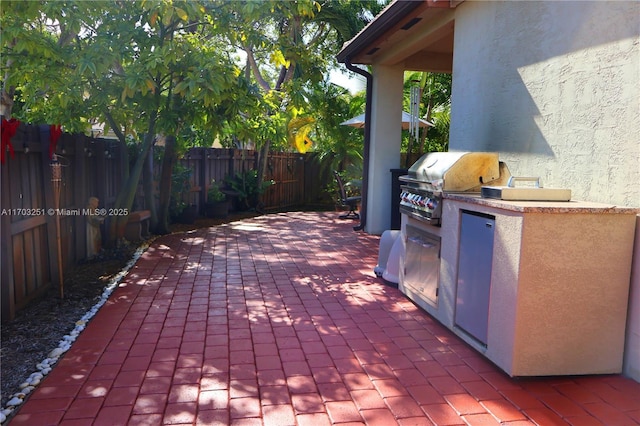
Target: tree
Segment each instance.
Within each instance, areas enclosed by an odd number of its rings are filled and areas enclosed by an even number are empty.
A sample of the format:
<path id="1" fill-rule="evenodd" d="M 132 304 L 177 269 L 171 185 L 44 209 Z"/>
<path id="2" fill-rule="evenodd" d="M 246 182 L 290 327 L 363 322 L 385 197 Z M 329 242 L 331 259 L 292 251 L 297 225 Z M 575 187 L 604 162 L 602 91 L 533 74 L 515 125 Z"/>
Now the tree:
<path id="1" fill-rule="evenodd" d="M 22 106 L 16 113 L 23 120 L 64 124 L 67 131 L 84 131 L 92 120 L 107 123 L 124 144 L 126 135 L 142 135 L 141 151 L 130 173 L 125 173 L 125 183 L 113 207 L 131 209 L 145 161 L 158 133 L 170 136 L 164 160 L 161 187 L 169 189 L 171 172 L 178 150 L 176 137 L 185 126 L 217 127 L 224 120 L 219 113 L 236 114 L 242 102 L 227 102 L 224 111 L 219 106 L 232 97 L 243 97 L 243 85 L 239 70 L 229 58 L 225 47 L 215 35 L 220 28 L 200 1 L 149 1 L 127 2 L 114 0 L 98 2 L 84 1 L 63 3 L 57 2 L 3 2 L 2 29 L 8 37 L 3 39 L 3 55 L 5 62 L 4 94 L 16 100 Z M 167 232 L 167 191 L 161 191 L 160 212 L 156 220 L 160 232 Z M 110 237 L 122 236 L 127 217 L 115 217 L 111 222 Z"/>
<path id="2" fill-rule="evenodd" d="M 308 149 L 311 139 L 308 125 L 313 122 L 320 122 L 332 114 L 322 116 L 314 102 L 320 99 L 312 94 L 326 78 L 326 71 L 336 66 L 335 55 L 345 41 L 355 35 L 382 6 L 378 2 L 336 0 L 320 2 L 309 0 L 301 0 L 296 2 L 269 1 L 228 2 L 221 5 L 219 19 L 225 19 L 231 29 L 227 35 L 229 43 L 244 54 L 245 74 L 257 87 L 261 96 L 258 108 L 247 112 L 249 117 L 242 117 L 243 123 L 263 123 L 259 125 L 246 126 L 246 136 L 254 140 L 259 151 L 259 181 L 262 181 L 267 153 L 272 146 L 278 149 L 291 149 L 291 141 L 296 141 L 295 137 L 287 137 L 290 133 L 300 134 L 299 129 L 304 129 L 304 149 Z M 304 127 L 299 127 L 300 123 L 306 123 Z"/>
<path id="3" fill-rule="evenodd" d="M 352 96 L 347 90 L 328 82 L 324 82 L 315 88 L 310 97 L 310 102 L 316 109 L 317 114 L 324 118 L 317 122 L 315 131 L 317 150 L 321 152 L 320 158 L 322 159 L 329 154 L 334 156 L 331 166 L 338 171 L 346 170 L 350 165 L 361 170 L 363 157 L 364 133 L 361 129 L 339 124 L 364 112 L 366 99 L 364 91 Z"/>

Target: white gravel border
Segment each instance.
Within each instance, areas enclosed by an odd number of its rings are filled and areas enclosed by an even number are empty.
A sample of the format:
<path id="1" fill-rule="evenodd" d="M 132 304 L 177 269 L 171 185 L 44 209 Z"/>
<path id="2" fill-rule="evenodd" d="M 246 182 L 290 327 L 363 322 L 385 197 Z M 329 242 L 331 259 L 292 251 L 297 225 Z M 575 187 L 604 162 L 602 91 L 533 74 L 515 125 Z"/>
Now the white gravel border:
<path id="1" fill-rule="evenodd" d="M 0 424 L 3 424 L 25 400 L 27 396 L 37 387 L 44 378 L 52 369 L 62 355 L 70 349 L 73 343 L 84 329 L 90 320 L 106 302 L 121 280 L 124 278 L 153 241 L 153 238 L 142 243 L 137 249 L 131 259 L 119 273 L 113 277 L 105 287 L 99 301 L 76 322 L 74 328 L 60 340 L 59 345 L 49 353 L 49 356 L 36 365 L 37 370 L 28 377 L 20 386 L 20 391 L 13 394 L 4 407 L 0 412 Z"/>

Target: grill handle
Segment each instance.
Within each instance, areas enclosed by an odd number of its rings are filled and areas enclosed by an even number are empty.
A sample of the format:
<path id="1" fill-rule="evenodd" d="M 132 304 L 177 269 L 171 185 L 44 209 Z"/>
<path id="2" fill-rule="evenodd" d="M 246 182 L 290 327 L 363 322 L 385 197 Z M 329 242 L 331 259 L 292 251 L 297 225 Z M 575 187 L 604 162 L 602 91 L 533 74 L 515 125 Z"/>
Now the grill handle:
<path id="1" fill-rule="evenodd" d="M 534 186 L 537 188 L 541 188 L 542 187 L 540 183 L 540 177 L 521 177 L 511 176 L 508 181 L 507 186 L 512 188 L 515 187 L 515 182 L 518 181 L 534 182 Z"/>

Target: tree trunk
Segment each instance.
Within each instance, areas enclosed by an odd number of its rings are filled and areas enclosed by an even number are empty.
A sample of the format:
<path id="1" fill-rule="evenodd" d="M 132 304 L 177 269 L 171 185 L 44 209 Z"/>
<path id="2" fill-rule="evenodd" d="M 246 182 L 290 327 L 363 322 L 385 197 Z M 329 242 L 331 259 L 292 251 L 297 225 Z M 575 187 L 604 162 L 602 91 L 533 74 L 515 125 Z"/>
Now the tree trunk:
<path id="1" fill-rule="evenodd" d="M 257 183 L 257 189 L 263 188 L 264 177 L 267 166 L 268 156 L 269 155 L 271 140 L 265 140 L 263 145 L 260 149 L 258 155 Z M 256 205 L 256 211 L 262 214 L 262 208 L 261 195 L 260 192 L 257 196 Z"/>
<path id="2" fill-rule="evenodd" d="M 11 118 L 11 115 L 14 102 L 15 91 L 15 87 L 11 86 L 9 88 L 6 84 L 7 79 L 10 77 L 10 70 L 13 63 L 13 59 L 9 58 L 4 65 L 6 70 L 4 75 L 4 79 L 0 93 L 0 115 L 6 118 L 7 120 Z M 15 46 L 16 42 L 15 37 L 9 45 L 9 49 L 11 49 Z"/>
<path id="3" fill-rule="evenodd" d="M 131 172 L 119 192 L 114 205 L 115 209 L 124 209 L 131 210 L 146 157 L 153 143 L 155 130 L 155 124 L 156 120 L 155 115 L 150 119 L 149 131 L 146 135 L 142 147 L 142 149 Z M 125 228 L 128 220 L 128 216 L 116 216 L 111 218 L 108 238 L 109 242 L 118 244 L 124 237 Z"/>
<path id="4" fill-rule="evenodd" d="M 156 229 L 158 222 L 158 215 L 156 206 L 154 190 L 153 161 L 153 149 L 150 149 L 147 155 L 143 171 L 143 188 L 144 192 L 146 209 L 150 210 L 151 215 L 150 220 L 150 225 L 151 229 Z"/>
<path id="5" fill-rule="evenodd" d="M 159 208 L 158 223 L 156 229 L 156 234 L 166 234 L 170 233 L 169 224 L 169 209 L 171 192 L 171 188 L 173 168 L 177 160 L 176 139 L 174 136 L 167 136 L 165 140 L 165 149 L 162 162 L 162 167 L 159 185 L 161 189 L 159 196 Z"/>
<path id="6" fill-rule="evenodd" d="M 13 98 L 14 94 L 3 90 L 0 94 L 0 116 L 7 118 L 5 119 L 10 119 L 12 111 L 13 103 Z"/>

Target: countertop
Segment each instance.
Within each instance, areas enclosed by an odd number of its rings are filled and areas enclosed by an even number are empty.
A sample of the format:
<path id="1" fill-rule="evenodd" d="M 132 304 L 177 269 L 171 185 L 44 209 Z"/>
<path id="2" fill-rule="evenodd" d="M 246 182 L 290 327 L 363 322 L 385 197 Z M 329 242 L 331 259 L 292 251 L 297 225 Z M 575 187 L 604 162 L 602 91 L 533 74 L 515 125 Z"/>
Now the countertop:
<path id="1" fill-rule="evenodd" d="M 584 213 L 607 214 L 640 214 L 640 208 L 636 208 L 617 205 L 574 200 L 566 202 L 542 201 L 515 201 L 484 198 L 478 193 L 444 193 L 443 198 L 446 199 L 505 210 L 524 213 Z"/>

